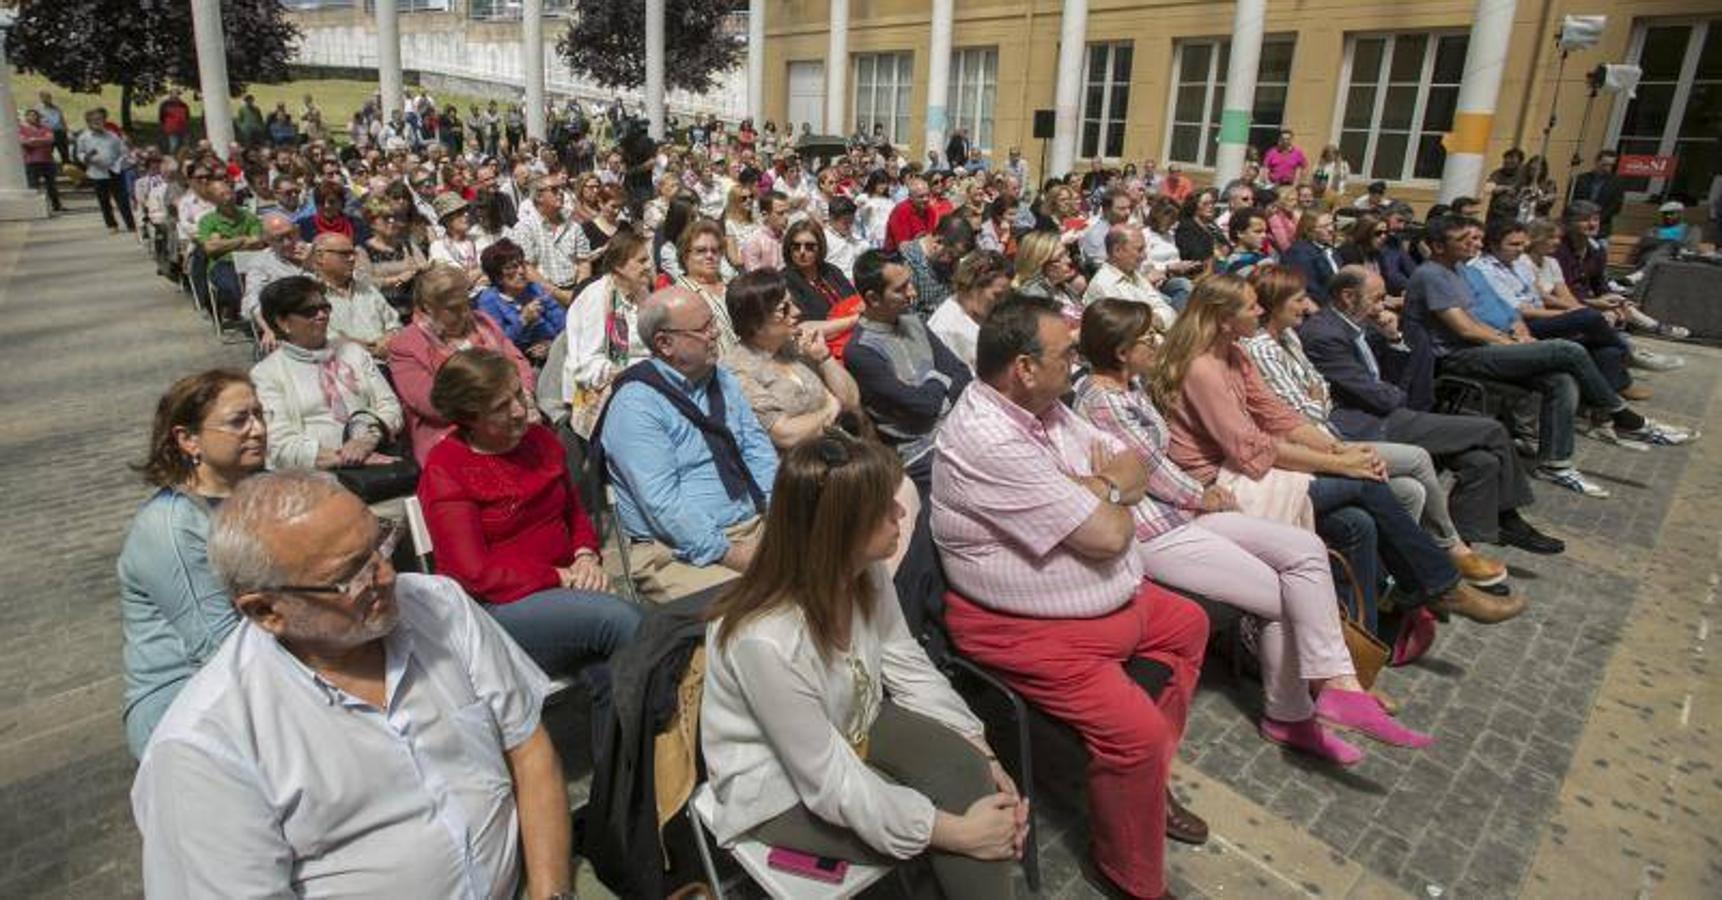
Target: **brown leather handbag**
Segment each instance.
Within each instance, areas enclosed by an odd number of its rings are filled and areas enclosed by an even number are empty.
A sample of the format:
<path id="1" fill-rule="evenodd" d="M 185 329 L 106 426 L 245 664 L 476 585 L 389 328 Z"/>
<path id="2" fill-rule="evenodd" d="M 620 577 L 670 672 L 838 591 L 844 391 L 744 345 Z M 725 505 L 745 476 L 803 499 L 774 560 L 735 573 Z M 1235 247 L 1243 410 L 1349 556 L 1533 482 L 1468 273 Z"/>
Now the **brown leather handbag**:
<path id="1" fill-rule="evenodd" d="M 1329 554 L 1343 572 L 1350 587 L 1350 602 L 1341 594 L 1336 592 L 1336 598 L 1340 611 L 1344 640 L 1354 665 L 1356 677 L 1365 690 L 1371 689 L 1388 660 L 1390 653 L 1389 647 L 1370 632 L 1365 625 L 1363 593 L 1351 564 L 1343 555 L 1329 549 Z"/>

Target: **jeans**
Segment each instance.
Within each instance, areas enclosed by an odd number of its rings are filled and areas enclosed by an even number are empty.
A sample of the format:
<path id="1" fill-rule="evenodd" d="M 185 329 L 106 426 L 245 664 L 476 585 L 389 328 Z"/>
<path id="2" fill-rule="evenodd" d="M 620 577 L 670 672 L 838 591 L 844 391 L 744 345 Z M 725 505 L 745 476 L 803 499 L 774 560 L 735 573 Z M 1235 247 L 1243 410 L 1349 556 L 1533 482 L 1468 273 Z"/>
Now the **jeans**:
<path id="1" fill-rule="evenodd" d="M 1611 326 L 1601 311 L 1593 308 L 1582 308 L 1549 318 L 1526 320 L 1529 331 L 1540 340 L 1563 338 L 1579 344 L 1588 351 L 1597 368 L 1616 392 L 1633 383 L 1627 369 L 1630 348 L 1624 337 Z"/>
<path id="2" fill-rule="evenodd" d="M 1169 304 L 1178 312 L 1182 312 L 1193 288 L 1193 282 L 1189 278 L 1179 276 L 1167 278 L 1158 288 Z"/>
<path id="3" fill-rule="evenodd" d="M 1355 611 L 1364 626 L 1370 633 L 1379 635 L 1378 603 L 1381 581 L 1379 569 L 1378 538 L 1374 523 L 1368 513 L 1356 506 L 1341 506 L 1318 515 L 1316 522 L 1317 533 L 1331 550 L 1346 559 L 1356 580 L 1362 608 Z M 1351 586 L 1346 584 L 1336 564 L 1333 576 L 1337 594 L 1350 606 Z"/>
<path id="4" fill-rule="evenodd" d="M 1582 346 L 1560 339 L 1523 344 L 1478 346 L 1453 351 L 1439 361 L 1442 373 L 1526 384 L 1542 394 L 1538 456 L 1540 465 L 1556 468 L 1570 466 L 1574 449 L 1573 419 L 1580 403 L 1612 413 L 1625 406 Z"/>
<path id="5" fill-rule="evenodd" d="M 539 667 L 552 677 L 569 675 L 587 663 L 606 659 L 631 640 L 644 615 L 639 607 L 615 595 L 562 588 L 554 588 L 535 593 L 509 603 L 484 604 L 491 615 Z"/>
<path id="6" fill-rule="evenodd" d="M 1459 583 L 1460 576 L 1449 557 L 1418 524 L 1407 515 L 1386 483 L 1330 476 L 1318 476 L 1311 484 L 1310 497 L 1319 521 L 1329 511 L 1348 506 L 1362 509 L 1371 519 L 1377 535 L 1377 549 L 1386 567 L 1399 583 L 1425 603 L 1445 593 Z"/>

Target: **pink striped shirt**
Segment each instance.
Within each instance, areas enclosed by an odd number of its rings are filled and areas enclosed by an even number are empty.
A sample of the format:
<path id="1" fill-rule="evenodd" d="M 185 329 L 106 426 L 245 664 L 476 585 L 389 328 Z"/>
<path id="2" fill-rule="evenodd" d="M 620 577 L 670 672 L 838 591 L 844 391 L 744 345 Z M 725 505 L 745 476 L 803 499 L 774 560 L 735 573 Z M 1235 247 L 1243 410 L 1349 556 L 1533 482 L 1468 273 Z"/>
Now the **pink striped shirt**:
<path id="1" fill-rule="evenodd" d="M 1115 611 L 1129 601 L 1144 577 L 1135 551 L 1107 561 L 1087 559 L 1061 543 L 1094 513 L 1101 501 L 1073 478 L 1091 475 L 1090 447 L 1098 441 L 1115 453 L 1124 445 L 1084 421 L 1059 402 L 1037 417 L 979 380 L 965 390 L 938 430 L 932 485 L 931 528 L 952 588 L 975 603 L 1003 613 L 1040 618 L 1092 618 Z"/>

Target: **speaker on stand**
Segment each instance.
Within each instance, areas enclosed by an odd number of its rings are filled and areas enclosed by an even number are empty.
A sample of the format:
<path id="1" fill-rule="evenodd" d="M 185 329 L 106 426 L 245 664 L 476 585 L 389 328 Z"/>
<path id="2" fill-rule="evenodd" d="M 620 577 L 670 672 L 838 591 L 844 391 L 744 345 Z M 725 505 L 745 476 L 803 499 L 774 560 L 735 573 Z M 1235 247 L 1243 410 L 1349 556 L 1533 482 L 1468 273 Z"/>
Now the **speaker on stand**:
<path id="1" fill-rule="evenodd" d="M 1033 138 L 1041 140 L 1042 145 L 1040 158 L 1039 179 L 1043 184 L 1049 176 L 1046 170 L 1046 162 L 1048 142 L 1054 135 L 1056 127 L 1056 118 L 1054 109 L 1034 110 L 1033 119 Z M 1032 186 L 1034 193 L 1038 192 L 1039 184 Z M 1024 186 L 1025 190 L 1031 186 Z"/>

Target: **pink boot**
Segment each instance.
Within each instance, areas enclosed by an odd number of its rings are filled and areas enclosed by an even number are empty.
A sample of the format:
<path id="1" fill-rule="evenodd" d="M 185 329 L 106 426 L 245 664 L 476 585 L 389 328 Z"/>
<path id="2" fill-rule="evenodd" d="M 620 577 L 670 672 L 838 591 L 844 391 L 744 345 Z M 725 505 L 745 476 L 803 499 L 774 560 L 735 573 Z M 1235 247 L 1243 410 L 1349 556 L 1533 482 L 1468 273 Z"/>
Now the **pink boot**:
<path id="1" fill-rule="evenodd" d="M 1259 733 L 1268 741 L 1292 748 L 1343 767 L 1354 765 L 1361 760 L 1364 754 L 1360 749 L 1328 732 L 1314 717 L 1296 722 L 1281 722 L 1265 717 L 1259 722 Z"/>
<path id="2" fill-rule="evenodd" d="M 1323 690 L 1316 701 L 1316 717 L 1323 722 L 1335 727 L 1357 731 L 1378 741 L 1400 747 L 1423 748 L 1433 743 L 1434 737 L 1406 729 L 1386 714 L 1378 701 L 1366 693 L 1329 687 Z"/>

